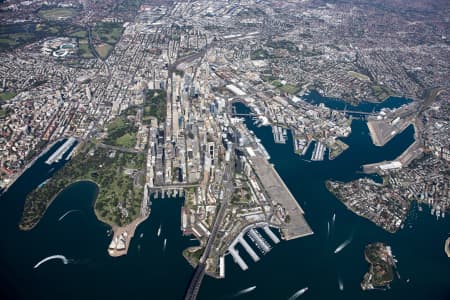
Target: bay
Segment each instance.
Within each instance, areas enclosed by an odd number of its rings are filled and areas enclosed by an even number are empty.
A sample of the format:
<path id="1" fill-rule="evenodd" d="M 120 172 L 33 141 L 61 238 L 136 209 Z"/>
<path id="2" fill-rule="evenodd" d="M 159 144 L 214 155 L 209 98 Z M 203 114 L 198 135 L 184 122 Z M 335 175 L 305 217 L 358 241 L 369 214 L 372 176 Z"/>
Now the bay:
<path id="1" fill-rule="evenodd" d="M 293 152 L 291 137 L 286 145 L 274 144 L 270 127 L 256 127 L 248 117 L 245 124 L 259 137 L 271 156 L 271 161 L 305 211 L 307 219 L 315 235 L 278 244 L 256 264 L 241 251 L 243 257 L 249 265 L 249 270 L 241 271 L 228 255 L 226 261 L 226 279 L 220 280 L 205 277 L 198 299 L 230 299 L 243 289 L 256 285 L 254 290 L 239 296 L 239 299 L 287 299 L 299 289 L 308 286 L 309 290 L 300 299 L 398 299 L 406 297 L 412 299 L 448 299 L 450 292 L 448 273 L 450 262 L 442 249 L 450 230 L 450 218 L 437 220 L 425 206 L 421 213 L 414 204 L 404 228 L 395 234 L 387 233 L 369 221 L 353 214 L 325 189 L 324 181 L 328 179 L 348 181 L 364 175 L 360 173 L 362 164 L 393 159 L 412 143 L 414 130 L 411 126 L 383 147 L 377 147 L 372 144 L 365 123 L 360 120 L 353 120 L 351 136 L 342 140 L 351 147 L 334 161 L 307 162 Z M 0 199 L 0 223 L 2 230 L 0 254 L 0 291 L 5 299 L 121 299 L 125 298 L 182 299 L 193 270 L 182 256 L 182 250 L 197 243 L 181 235 L 180 225 L 182 198 L 153 199 L 151 216 L 138 227 L 127 257 L 110 258 L 106 251 L 110 240 L 109 227 L 96 219 L 92 208 L 97 192 L 96 184 L 82 181 L 72 185 L 59 195 L 36 228 L 27 232 L 19 231 L 18 226 L 25 196 L 65 163 L 50 167 L 43 163 L 53 150 L 56 146 L 36 161 Z M 362 291 L 359 285 L 368 266 L 363 256 L 364 245 L 372 242 L 383 242 L 389 244 L 397 258 L 401 280 L 395 280 L 388 291 Z M 55 254 L 64 255 L 70 261 L 66 265 L 58 260 L 52 260 L 33 270 L 34 265 L 42 259 Z M 352 242 L 338 254 L 333 253 L 337 246 L 352 236 Z M 327 223 L 331 221 L 334 213 L 337 219 L 327 235 Z M 338 280 L 342 281 L 345 290 L 339 291 Z M 77 210 L 68 214 L 59 222 L 60 217 L 70 210 Z M 160 237 L 156 235 L 159 225 L 162 229 Z M 164 239 L 167 239 L 167 247 L 163 249 Z"/>

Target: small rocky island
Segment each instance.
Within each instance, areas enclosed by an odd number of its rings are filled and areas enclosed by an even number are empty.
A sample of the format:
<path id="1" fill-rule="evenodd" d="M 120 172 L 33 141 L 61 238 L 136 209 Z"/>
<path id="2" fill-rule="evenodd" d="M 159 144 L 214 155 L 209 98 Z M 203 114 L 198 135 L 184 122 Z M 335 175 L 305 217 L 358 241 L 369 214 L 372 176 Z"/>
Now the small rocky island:
<path id="1" fill-rule="evenodd" d="M 366 261 L 370 264 L 370 268 L 368 272 L 364 275 L 363 281 L 361 283 L 361 287 L 363 290 L 384 289 L 389 286 L 392 281 L 394 277 L 394 269 L 396 266 L 391 250 L 391 247 L 386 245 L 382 243 L 374 243 L 366 246 L 364 252 L 365 257 Z"/>

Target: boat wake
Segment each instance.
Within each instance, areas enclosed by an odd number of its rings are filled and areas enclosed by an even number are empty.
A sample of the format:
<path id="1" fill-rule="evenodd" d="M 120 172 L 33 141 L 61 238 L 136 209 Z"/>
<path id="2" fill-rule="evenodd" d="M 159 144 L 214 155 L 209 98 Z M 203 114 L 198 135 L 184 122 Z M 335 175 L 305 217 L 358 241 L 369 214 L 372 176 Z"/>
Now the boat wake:
<path id="1" fill-rule="evenodd" d="M 342 291 L 344 290 L 344 287 L 342 279 L 341 279 L 339 276 L 338 281 L 339 290 Z"/>
<path id="2" fill-rule="evenodd" d="M 157 237 L 159 237 L 161 233 L 162 224 L 161 224 L 158 229 L 157 232 Z"/>
<path id="3" fill-rule="evenodd" d="M 165 237 L 163 244 L 163 251 L 167 250 L 166 249 L 167 240 Z"/>
<path id="4" fill-rule="evenodd" d="M 350 237 L 341 244 L 335 249 L 334 254 L 336 254 L 343 250 L 343 249 L 351 243 L 353 238 L 353 233 Z"/>
<path id="5" fill-rule="evenodd" d="M 256 286 L 251 286 L 251 287 L 241 290 L 234 294 L 233 297 L 237 297 L 247 293 L 251 292 L 256 289 Z"/>
<path id="6" fill-rule="evenodd" d="M 308 287 L 304 287 L 306 288 L 303 288 L 299 290 L 291 296 L 288 300 L 295 300 L 302 295 L 307 291 L 308 291 Z"/>
<path id="7" fill-rule="evenodd" d="M 327 222 L 327 237 L 329 237 L 330 233 L 330 222 Z"/>
<path id="8" fill-rule="evenodd" d="M 64 264 L 68 264 L 69 262 L 69 261 L 65 256 L 61 255 L 53 255 L 48 257 L 47 257 L 38 262 L 33 268 L 35 269 L 39 267 L 41 265 L 48 261 L 56 259 L 60 259 L 63 263 Z"/>
<path id="9" fill-rule="evenodd" d="M 77 212 L 81 212 L 82 211 L 77 209 L 73 209 L 71 210 L 70 210 L 63 214 L 58 220 L 59 221 L 60 221 L 65 218 L 65 217 L 71 213 L 79 211 Z"/>

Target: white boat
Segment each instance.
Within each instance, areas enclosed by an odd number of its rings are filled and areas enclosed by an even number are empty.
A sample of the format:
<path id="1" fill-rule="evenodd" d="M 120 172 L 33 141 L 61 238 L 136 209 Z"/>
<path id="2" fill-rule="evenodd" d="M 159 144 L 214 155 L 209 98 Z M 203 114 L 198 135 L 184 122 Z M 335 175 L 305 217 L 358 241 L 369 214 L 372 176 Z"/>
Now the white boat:
<path id="1" fill-rule="evenodd" d="M 159 237 L 161 233 L 161 227 L 163 226 L 160 225 L 157 232 L 157 236 Z"/>
<path id="2" fill-rule="evenodd" d="M 342 291 L 344 290 L 344 287 L 343 282 L 341 278 L 339 278 L 338 281 L 339 290 Z"/>
<path id="3" fill-rule="evenodd" d="M 301 296 L 302 295 L 307 291 L 308 291 L 308 287 L 304 287 L 306 288 L 301 289 L 292 295 L 288 300 L 294 300 Z"/>
<path id="4" fill-rule="evenodd" d="M 251 287 L 244 289 L 236 293 L 234 296 L 235 297 L 248 293 L 256 289 L 256 286 L 251 286 Z"/>

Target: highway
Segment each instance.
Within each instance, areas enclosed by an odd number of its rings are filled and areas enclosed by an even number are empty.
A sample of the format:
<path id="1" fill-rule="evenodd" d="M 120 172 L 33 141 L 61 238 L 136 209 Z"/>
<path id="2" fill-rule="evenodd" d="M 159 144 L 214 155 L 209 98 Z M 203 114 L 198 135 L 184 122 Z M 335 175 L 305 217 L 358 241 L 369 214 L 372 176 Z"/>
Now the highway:
<path id="1" fill-rule="evenodd" d="M 222 180 L 222 185 L 223 197 L 219 200 L 221 201 L 219 211 L 216 218 L 203 254 L 199 261 L 199 262 L 192 277 L 184 298 L 186 300 L 196 300 L 203 278 L 205 274 L 206 265 L 206 261 L 209 256 L 210 252 L 215 240 L 215 237 L 222 222 L 232 194 L 234 189 L 233 186 L 234 164 L 234 160 L 232 159 L 226 163 L 224 174 Z"/>

